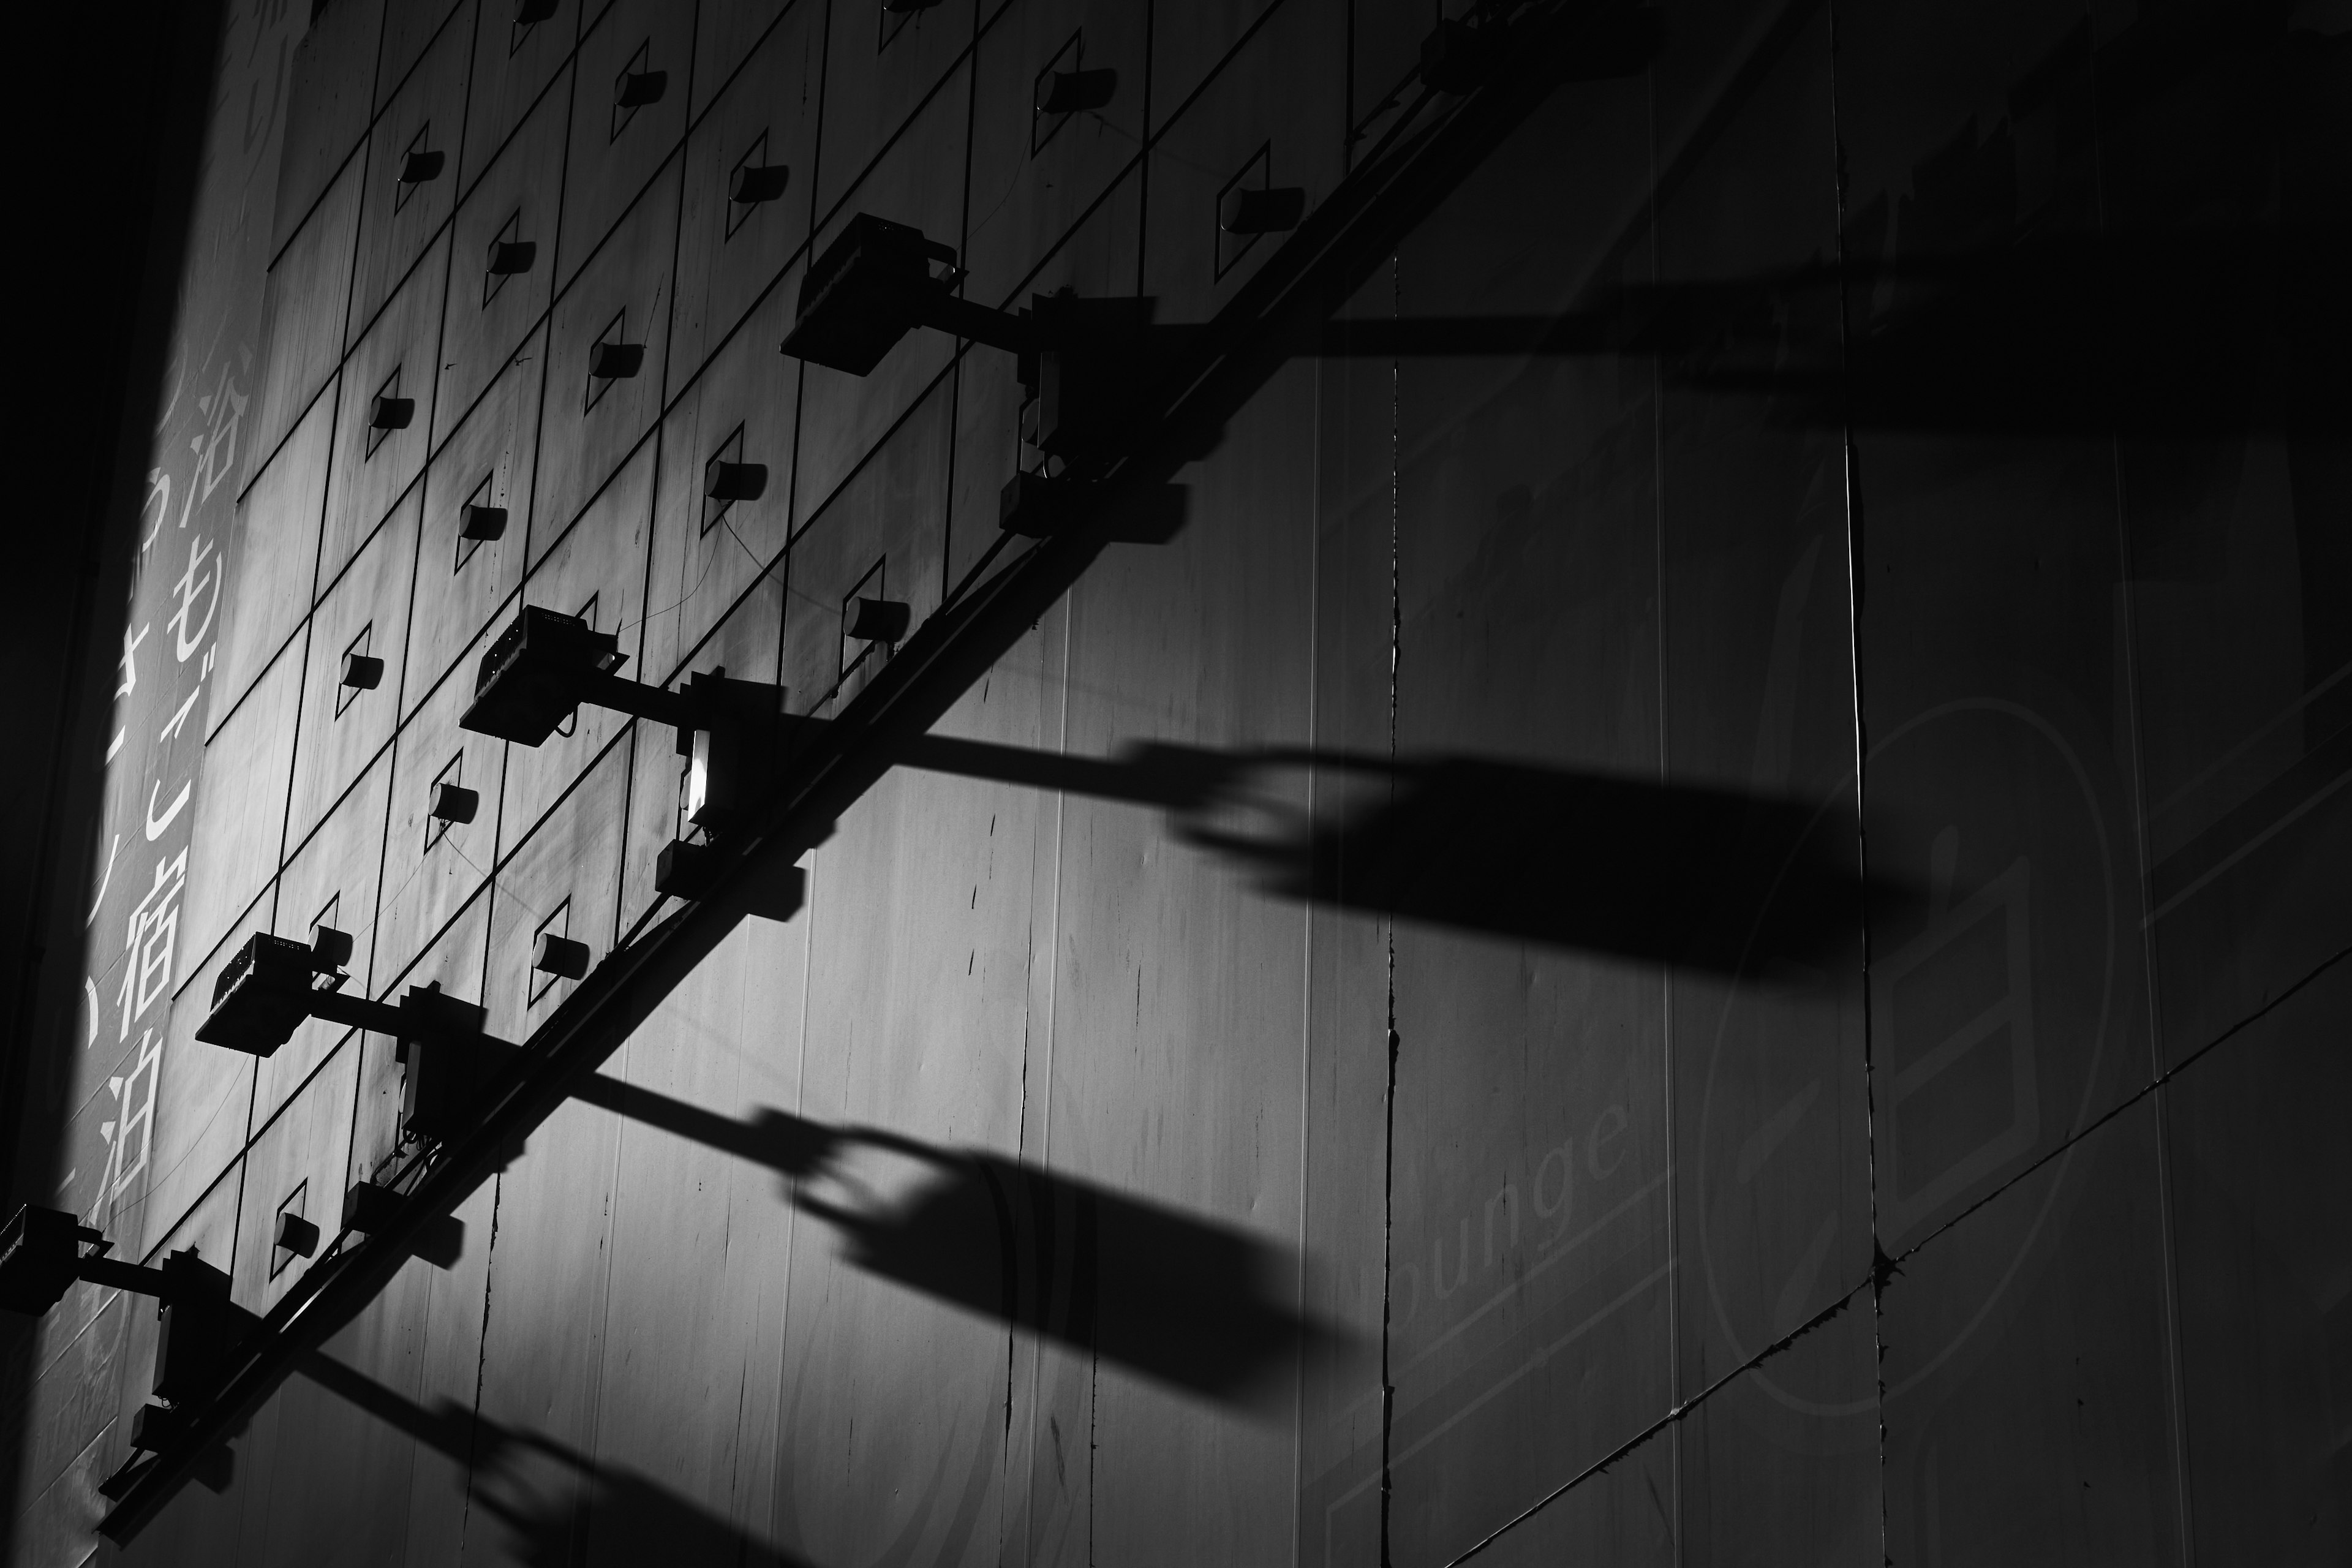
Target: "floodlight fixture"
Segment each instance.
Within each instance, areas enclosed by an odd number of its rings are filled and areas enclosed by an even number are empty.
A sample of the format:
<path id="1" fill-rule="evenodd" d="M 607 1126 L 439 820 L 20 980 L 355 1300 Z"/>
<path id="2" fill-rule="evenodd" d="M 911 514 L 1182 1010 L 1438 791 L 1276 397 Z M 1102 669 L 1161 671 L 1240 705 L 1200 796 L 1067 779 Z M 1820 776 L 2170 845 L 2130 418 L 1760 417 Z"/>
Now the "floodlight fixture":
<path id="1" fill-rule="evenodd" d="M 870 373 L 899 339 L 916 327 L 927 325 L 1016 353 L 1033 353 L 1035 336 L 1026 318 L 963 300 L 951 292 L 965 274 L 952 247 L 928 239 L 919 229 L 862 213 L 851 217 L 842 233 L 809 269 L 801 285 L 794 325 L 782 342 L 782 353 L 861 377 Z"/>
<path id="2" fill-rule="evenodd" d="M 528 745 L 541 745 L 583 702 L 635 711 L 624 698 L 648 689 L 618 679 L 613 673 L 625 661 L 614 634 L 597 632 L 585 619 L 538 606 L 525 606 L 515 624 L 500 634 L 485 654 L 478 669 L 475 697 L 459 721 L 463 729 Z"/>
<path id="3" fill-rule="evenodd" d="M 0 1309 L 37 1317 L 55 1306 L 75 1281 L 81 1280 L 170 1301 L 192 1296 L 227 1295 L 226 1276 L 200 1261 L 194 1249 L 173 1252 L 158 1268 L 109 1257 L 113 1246 L 98 1228 L 83 1225 L 72 1213 L 27 1205 L 20 1206 L 0 1228 Z"/>
<path id="4" fill-rule="evenodd" d="M 316 988 L 320 976 L 339 976 L 340 965 L 330 948 L 261 932 L 253 935 L 221 971 L 215 982 L 210 1012 L 195 1031 L 197 1040 L 265 1057 L 272 1055 L 313 1012 L 314 998 L 336 994 Z"/>
<path id="5" fill-rule="evenodd" d="M 340 990 L 348 977 L 341 968 L 352 953 L 352 939 L 344 932 L 321 926 L 310 945 L 265 932 L 253 934 L 223 970 L 215 984 L 212 1008 L 194 1034 L 200 1041 L 268 1058 L 283 1046 L 306 1018 L 314 1017 L 403 1039 L 465 1032 L 467 1020 L 446 1018 L 430 1004 L 417 1005 L 414 998 L 429 993 L 413 987 L 398 1005 Z"/>

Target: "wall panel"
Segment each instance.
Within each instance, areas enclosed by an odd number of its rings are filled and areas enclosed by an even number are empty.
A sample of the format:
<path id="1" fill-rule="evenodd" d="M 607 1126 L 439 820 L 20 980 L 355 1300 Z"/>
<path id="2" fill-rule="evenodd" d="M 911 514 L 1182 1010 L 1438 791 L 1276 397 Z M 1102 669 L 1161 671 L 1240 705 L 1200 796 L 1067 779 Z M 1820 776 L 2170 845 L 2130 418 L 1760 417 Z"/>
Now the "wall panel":
<path id="1" fill-rule="evenodd" d="M 787 321 L 792 289 L 781 287 L 772 293 L 667 415 L 661 433 L 662 465 L 654 518 L 643 663 L 645 679 L 667 679 L 685 663 L 723 616 L 761 615 L 772 628 L 782 619 L 783 554 L 792 521 L 793 441 L 800 364 L 775 352 Z M 757 464 L 764 470 L 759 497 L 737 500 L 713 500 L 708 494 L 711 463 Z M 745 679 L 767 679 L 773 657 L 761 660 L 761 674 Z M 756 611 L 744 599 L 748 593 L 764 606 Z"/>
<path id="2" fill-rule="evenodd" d="M 379 117 L 370 133 L 348 332 L 354 342 L 425 253 L 428 244 L 455 211 L 467 75 L 474 41 L 469 4 L 446 20 Z M 431 180 L 404 181 L 411 153 L 440 153 L 443 163 Z"/>
<path id="3" fill-rule="evenodd" d="M 277 253 L 288 236 L 307 219 L 314 204 L 362 142 L 373 107 L 371 87 L 383 24 L 383 0 L 354 0 L 304 34 L 295 47 L 287 96 L 287 122 L 283 157 L 276 183 L 276 233 L 270 250 Z"/>
<path id="4" fill-rule="evenodd" d="M 2336 1042 L 2347 1001 L 2346 966 L 2340 964 L 2246 1032 L 2243 1049 L 2223 1048 L 2189 1067 L 2164 1093 L 2172 1234 L 2179 1268 L 2179 1339 L 2192 1552 L 2201 1559 L 2242 1551 L 2274 1561 L 2319 1563 L 2342 1553 L 2348 1533 L 2341 1430 L 2346 1399 L 2335 1370 L 2346 1303 L 2345 1186 L 2324 1168 L 2333 1136 L 2314 1123 L 2343 1102 L 2347 1065 Z"/>
<path id="5" fill-rule="evenodd" d="M 779 1432 L 774 1395 L 786 1346 L 785 1301 L 794 1215 L 780 1173 L 636 1121 L 621 1127 L 611 1289 L 613 1335 L 606 1351 L 597 1464 L 645 1479 L 700 1515 L 710 1534 L 730 1530 L 755 1544 L 768 1541 Z M 797 1102 L 806 919 L 782 924 L 751 917 L 630 1041 L 625 1055 L 629 1085 L 719 1116 L 749 1122 Z M 601 1560 L 622 1561 L 643 1537 L 600 1540 Z M 651 1521 L 616 1510 L 603 1516 L 616 1535 Z"/>
<path id="6" fill-rule="evenodd" d="M 521 577 L 535 479 L 538 415 L 545 362 L 543 334 L 534 333 L 434 457 L 425 475 L 411 625 L 399 694 L 404 712 L 412 712 L 448 678 L 470 681 L 471 669 L 455 662 L 513 594 Z M 466 539 L 461 532 L 469 504 L 501 509 L 506 516 L 498 539 Z"/>
<path id="7" fill-rule="evenodd" d="M 272 461 L 289 431 L 308 416 L 333 372 L 349 318 L 365 162 L 362 157 L 348 163 L 313 211 L 272 263 L 265 290 L 264 371 L 252 437 L 246 448 L 246 471 L 239 476 L 240 489 L 248 488 L 263 465 Z"/>
<path id="8" fill-rule="evenodd" d="M 487 1027 L 495 1037 L 522 1041 L 570 995 L 579 981 L 534 970 L 534 949 L 542 931 L 584 944 L 591 967 L 612 952 L 631 757 L 625 738 L 602 755 L 570 792 L 512 852 L 503 857 L 494 882 L 483 1003 L 490 1010 Z"/>
<path id="9" fill-rule="evenodd" d="M 280 860 L 296 735 L 306 638 L 299 636 L 276 658 L 237 709 L 220 723 L 206 743 L 207 766 L 194 800 L 194 824 L 188 854 L 189 880 L 178 939 L 192 957 L 210 952 L 228 925 L 270 879 Z"/>
<path id="10" fill-rule="evenodd" d="M 313 599 L 335 401 L 331 390 L 316 400 L 244 497 L 238 510 L 241 529 L 233 543 L 236 579 L 228 588 L 215 658 L 206 731 L 207 737 L 247 694 L 261 673 L 301 628 L 302 616 Z"/>
<path id="11" fill-rule="evenodd" d="M 1024 303 L 1033 268 L 1090 216 L 1104 195 L 1135 161 L 1142 142 L 1147 14 L 1143 7 L 1069 0 L 1033 2 L 1006 7 L 990 25 L 978 44 L 972 118 L 971 184 L 963 244 L 967 297 L 992 305 Z M 1048 72 L 1115 71 L 1117 91 L 1101 110 L 1049 116 L 1037 112 L 1038 94 Z M 1101 292 L 1106 279 L 1081 291 Z"/>
<path id="12" fill-rule="evenodd" d="M 312 617 L 287 830 L 289 847 L 299 846 L 392 739 L 399 707 L 399 672 L 404 665 L 411 589 L 417 566 L 417 529 L 422 487 L 412 487 L 389 521 L 363 545 L 341 578 L 323 595 Z M 379 659 L 378 683 L 372 688 L 344 684 L 353 658 Z"/>
<path id="13" fill-rule="evenodd" d="M 679 184 L 679 161 L 674 157 L 553 309 L 548 340 L 549 359 L 539 438 L 541 458 L 534 499 L 531 555 L 535 564 L 604 487 L 658 418 L 662 404 Z M 597 375 L 593 357 L 600 342 L 635 348 L 638 355 L 625 375 Z"/>
<path id="14" fill-rule="evenodd" d="M 1309 211 L 1328 194 L 1344 169 L 1344 77 L 1339 44 L 1344 35 L 1344 12 L 1336 0 L 1286 0 L 1241 46 L 1232 60 L 1202 84 L 1196 100 L 1162 130 L 1153 145 L 1144 246 L 1143 292 L 1161 298 L 1163 320 L 1204 321 L 1276 252 L 1281 235 L 1228 236 L 1221 227 L 1220 205 L 1228 188 L 1303 188 Z M 1171 114 L 1182 68 L 1159 52 L 1171 35 L 1165 30 L 1155 40 L 1153 115 Z M 1217 34 L 1215 24 L 1171 10 L 1166 26 L 1184 37 L 1175 54 L 1191 54 Z"/>
<path id="15" fill-rule="evenodd" d="M 580 28 L 578 0 L 560 0 L 547 18 L 526 25 L 516 21 L 516 9 L 490 3 L 476 13 L 476 38 L 468 85 L 464 154 L 460 161 L 460 199 L 467 198 L 530 120 L 551 114 L 556 124 L 552 133 L 560 145 L 570 111 L 570 60 Z M 554 214 L 550 212 L 541 238 L 551 247 L 555 237 Z M 552 198 L 553 187 L 541 187 L 541 194 Z"/>
<path id="16" fill-rule="evenodd" d="M 334 583 L 422 472 L 433 418 L 446 263 L 446 240 L 421 261 L 348 356 L 340 382 L 333 452 L 330 468 L 319 577 L 322 591 Z"/>
<path id="17" fill-rule="evenodd" d="M 405 723 L 394 747 L 373 973 L 380 991 L 403 978 L 410 965 L 487 879 L 499 839 L 499 816 L 508 743 L 462 730 L 457 721 L 472 694 L 471 679 L 446 680 Z M 477 812 L 471 822 L 443 824 L 431 816 L 435 784 L 447 782 L 477 794 Z M 498 629 L 494 623 L 457 662 L 469 668 Z"/>
<path id="18" fill-rule="evenodd" d="M 581 45 L 566 164 L 567 183 L 556 282 L 561 293 L 678 144 L 686 123 L 694 7 L 652 0 L 625 0 L 596 20 Z M 648 93 L 652 75 L 662 78 L 658 98 L 633 108 L 620 101 L 625 82 L 636 79 L 638 95 Z"/>
<path id="19" fill-rule="evenodd" d="M 948 0 L 922 10 L 891 15 L 856 5 L 834 5 L 827 31 L 821 166 L 814 180 L 816 221 L 825 224 L 851 192 L 919 120 L 929 118 L 939 97 L 960 97 L 951 76 L 972 45 L 979 0 Z M 960 127 L 963 110 L 954 110 Z"/>
<path id="20" fill-rule="evenodd" d="M 267 1312 L 301 1276 L 306 1262 L 297 1254 L 276 1247 L 278 1215 L 298 1214 L 319 1226 L 322 1247 L 341 1231 L 341 1177 L 347 1164 L 361 1042 L 353 1036 L 317 1068 L 299 1090 L 257 1120 L 259 1128 L 247 1152 L 234 1263 L 218 1263 L 234 1276 L 234 1299 L 253 1311 Z"/>
<path id="21" fill-rule="evenodd" d="M 1295 1346 L 1285 1342 L 1299 1293 L 1307 915 L 1297 905 L 1263 898 L 1217 858 L 1181 844 L 1162 816 L 1118 803 L 1070 800 L 1064 806 L 1050 1139 L 1040 1156 L 1051 1168 L 1172 1209 L 1216 1310 L 1179 1349 L 1196 1364 L 1099 1366 L 1083 1388 L 1087 1403 L 1045 1415 L 1083 1421 L 1093 1449 L 1087 1483 L 1094 1549 L 1103 1556 L 1272 1561 L 1286 1552 L 1294 1507 Z M 1313 376 L 1295 369 L 1277 378 L 1233 424 L 1219 454 L 1190 472 L 1193 521 L 1170 546 L 1116 550 L 1071 597 L 1067 750 L 1092 758 L 1140 740 L 1233 751 L 1297 742 L 1309 732 L 1312 629 L 1303 618 L 1272 611 L 1302 599 L 1311 578 L 1314 530 Z M 1286 801 L 1294 780 L 1251 780 L 1248 788 Z"/>
<path id="22" fill-rule="evenodd" d="M 726 58 L 698 65 L 698 71 L 733 71 L 719 97 L 688 135 L 678 240 L 677 297 L 671 327 L 669 385 L 676 390 L 738 329 L 745 311 L 771 288 L 786 294 L 788 313 L 796 296 L 796 284 L 776 282 L 782 269 L 807 239 L 814 190 L 826 11 L 813 0 L 800 0 L 761 38 L 747 58 Z M 782 195 L 754 204 L 730 201 L 731 179 L 747 160 L 750 165 L 790 170 Z M 780 331 L 763 348 L 772 354 L 781 340 Z M 739 8 L 719 8 L 722 16 L 742 16 Z M 698 33 L 698 49 L 716 48 Z M 698 75 L 698 97 L 709 91 Z"/>
<path id="23" fill-rule="evenodd" d="M 569 102 L 569 70 L 535 105 L 478 181 L 466 188 L 454 224 L 447 315 L 442 330 L 442 386 L 434 408 L 436 443 L 470 412 L 484 391 L 518 355 L 531 329 L 539 324 L 552 296 Z M 495 276 L 488 271 L 494 241 L 533 246 L 528 271 Z M 556 26 L 563 14 L 557 20 L 532 25 L 533 34 Z"/>
<path id="24" fill-rule="evenodd" d="M 226 1269 L 233 1238 L 237 1165 L 249 1133 L 257 1058 L 194 1040 L 194 1030 L 207 1014 L 217 973 L 248 934 L 268 929 L 271 889 L 231 927 L 224 946 L 199 968 L 175 1002 L 168 1027 L 156 1030 L 162 1060 L 155 1092 L 169 1113 L 159 1113 L 146 1155 L 148 1165 L 137 1210 L 117 1213 L 118 1244 L 127 1255 L 135 1247 L 145 1257 L 227 1184 L 229 1217 L 221 1222 L 221 1238 L 205 1254 Z M 143 1353 L 129 1363 L 136 1368 L 152 1364 Z"/>
<path id="25" fill-rule="evenodd" d="M 377 63 L 376 100 L 379 108 L 413 80 L 424 54 L 441 45 L 453 29 L 466 41 L 460 47 L 469 53 L 474 20 L 471 8 L 455 0 L 387 0 L 382 41 Z"/>
<path id="26" fill-rule="evenodd" d="M 2173 1446 L 2175 1395 L 2166 1342 L 2161 1201 L 2154 1182 L 2156 1128 L 2152 1106 L 2145 1100 L 1926 1246 L 1885 1293 L 1886 1550 L 1904 1556 L 1998 1556 L 2053 1552 L 2083 1562 L 2179 1562 L 2185 1546 Z"/>
<path id="27" fill-rule="evenodd" d="M 782 678 L 793 712 L 827 714 L 859 689 L 888 655 L 887 645 L 850 641 L 846 632 L 858 597 L 906 603 L 916 627 L 939 604 L 953 383 L 937 385 L 793 542 L 788 566 Z"/>

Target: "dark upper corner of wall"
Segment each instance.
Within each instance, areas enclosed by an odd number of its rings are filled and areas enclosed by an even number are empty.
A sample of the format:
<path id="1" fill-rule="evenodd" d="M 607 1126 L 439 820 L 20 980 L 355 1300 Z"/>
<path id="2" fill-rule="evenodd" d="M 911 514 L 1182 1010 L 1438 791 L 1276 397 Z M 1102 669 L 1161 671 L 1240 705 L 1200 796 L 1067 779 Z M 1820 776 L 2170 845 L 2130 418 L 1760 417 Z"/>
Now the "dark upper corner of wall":
<path id="1" fill-rule="evenodd" d="M 64 1126 L 32 1086 L 47 1079 L 47 1047 L 63 1047 L 79 978 L 65 965 L 80 931 L 119 626 L 107 613 L 125 599 L 150 421 L 183 257 L 212 72 L 189 66 L 214 58 L 226 6 L 135 0 L 126 6 L 52 8 L 16 18 L 15 42 L 40 65 L 8 100 L 15 143 L 44 147 L 18 196 L 79 247 L 73 266 L 53 269 L 24 326 L 43 380 L 18 432 L 44 458 L 19 476 L 19 495 L 45 526 L 21 530 L 10 554 L 18 601 L 0 625 L 0 653 L 12 671 L 42 670 L 44 679 L 0 684 L 0 723 L 16 763 L 0 777 L 0 1200 L 12 1207 L 51 1176 Z M 0 1520 L 17 1518 L 25 1410 L 0 1409 Z M 34 1339 L 16 1331 L 0 1338 L 0 1389 L 22 1388 Z"/>

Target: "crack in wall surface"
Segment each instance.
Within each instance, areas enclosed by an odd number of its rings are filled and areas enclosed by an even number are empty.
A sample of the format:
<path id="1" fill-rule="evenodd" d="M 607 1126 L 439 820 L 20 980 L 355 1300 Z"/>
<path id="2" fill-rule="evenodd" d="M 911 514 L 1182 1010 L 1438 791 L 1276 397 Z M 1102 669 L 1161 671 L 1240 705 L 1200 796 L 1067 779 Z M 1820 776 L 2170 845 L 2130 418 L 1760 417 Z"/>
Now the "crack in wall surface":
<path id="1" fill-rule="evenodd" d="M 1871 929 L 1866 904 L 1857 921 L 1866 1194 L 1871 1240 L 1872 1372 L 1878 1483 L 1877 1514 L 1881 1562 L 1891 1562 L 1887 1489 L 1887 1430 L 1884 1289 L 1894 1269 L 1880 1244 L 1879 1186 Z M 1848 580 L 1848 647 L 1854 790 L 1854 850 L 1859 886 L 1868 886 L 1869 857 L 1866 812 L 1869 747 L 1861 634 L 1865 579 L 1862 569 L 1863 510 L 1853 425 L 1849 416 L 1841 419 L 1839 436 L 1844 487 Z M 1841 11 L 1834 0 L 1825 7 L 1828 31 L 1829 109 L 1834 213 L 1834 242 L 1839 263 L 1838 341 L 1842 389 L 1853 386 L 1849 326 L 1852 310 L 1845 263 L 1850 171 L 1841 118 L 1838 69 Z M 1851 1291 L 1832 1306 L 1839 1311 L 1852 1297 Z"/>
<path id="2" fill-rule="evenodd" d="M 1379 1545 L 1381 1568 L 1391 1566 L 1392 1449 L 1395 1399 L 1392 1362 L 1392 1324 L 1395 1142 L 1395 1103 L 1400 1047 L 1396 1004 L 1396 948 L 1394 921 L 1387 921 L 1384 929 L 1386 982 L 1381 1339 L 1381 1446 Z M 1400 518 L 1401 362 L 1391 361 L 1391 413 L 1389 575 L 1389 659 L 1386 721 L 1389 756 L 1396 756 L 1399 702 L 1398 675 L 1401 642 Z M 1391 257 L 1391 314 L 1401 314 L 1401 268 L 1398 258 Z"/>

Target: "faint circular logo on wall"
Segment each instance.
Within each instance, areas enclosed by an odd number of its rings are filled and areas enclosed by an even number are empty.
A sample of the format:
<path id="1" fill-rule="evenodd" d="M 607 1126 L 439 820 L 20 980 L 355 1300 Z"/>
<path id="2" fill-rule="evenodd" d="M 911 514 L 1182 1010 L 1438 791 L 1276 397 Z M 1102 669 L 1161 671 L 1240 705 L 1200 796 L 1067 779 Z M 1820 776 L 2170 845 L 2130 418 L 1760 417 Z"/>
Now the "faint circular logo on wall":
<path id="1" fill-rule="evenodd" d="M 1878 740 L 1866 756 L 1870 957 L 1868 991 L 1828 974 L 1812 987 L 1735 987 L 1717 1020 L 1688 1164 L 1702 1205 L 1699 1246 L 1706 1312 L 1729 1371 L 1809 1321 L 1856 1283 L 1853 1268 L 1871 1256 L 1863 1193 L 1875 1190 L 1877 1245 L 1895 1258 L 1994 1192 L 2086 1122 L 2118 1010 L 2119 909 L 2109 816 L 2079 750 L 2042 714 L 2012 700 L 1983 697 L 1924 710 Z M 2018 1276 L 2064 1184 L 2062 1157 L 2021 1223 L 1979 1237 L 1957 1289 L 1941 1289 L 1925 1341 L 1908 1343 L 1890 1398 L 1932 1376 L 1984 1325 Z M 1774 1401 L 1806 1417 L 1850 1417 L 1876 1410 L 1877 1399 L 1801 1357 L 1784 1354 L 1751 1375 Z M 1816 815 L 1815 834 L 1851 832 L 1850 773 Z M 1859 1071 L 1867 1030 L 1874 1101 L 1865 1108 Z M 1756 923 L 1760 933 L 1775 917 L 1769 902 Z"/>

